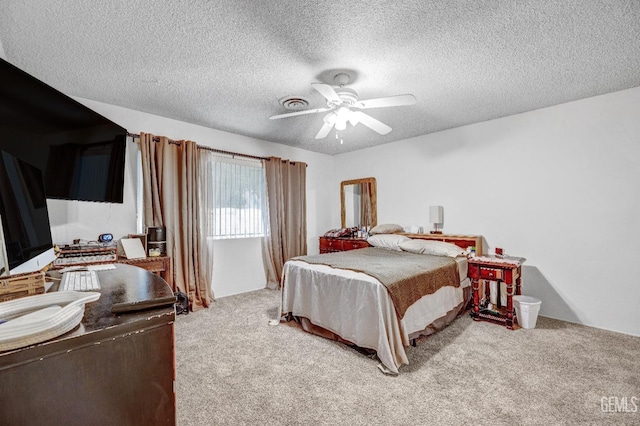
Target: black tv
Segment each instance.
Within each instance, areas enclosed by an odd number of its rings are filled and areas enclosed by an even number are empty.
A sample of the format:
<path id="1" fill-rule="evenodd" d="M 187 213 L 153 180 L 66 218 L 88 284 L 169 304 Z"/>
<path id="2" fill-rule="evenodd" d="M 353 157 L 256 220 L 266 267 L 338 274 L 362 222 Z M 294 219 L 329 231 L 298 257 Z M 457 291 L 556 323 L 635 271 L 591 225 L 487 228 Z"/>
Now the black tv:
<path id="1" fill-rule="evenodd" d="M 127 130 L 4 60 L 0 59 L 0 149 L 5 151 L 41 169 L 44 176 L 46 198 L 119 203 L 123 202 L 125 156 Z"/>
<path id="2" fill-rule="evenodd" d="M 0 150 L 0 250 L 0 275 L 32 272 L 40 270 L 54 261 L 55 257 L 48 214 L 43 177 L 40 169 L 4 151 Z"/>

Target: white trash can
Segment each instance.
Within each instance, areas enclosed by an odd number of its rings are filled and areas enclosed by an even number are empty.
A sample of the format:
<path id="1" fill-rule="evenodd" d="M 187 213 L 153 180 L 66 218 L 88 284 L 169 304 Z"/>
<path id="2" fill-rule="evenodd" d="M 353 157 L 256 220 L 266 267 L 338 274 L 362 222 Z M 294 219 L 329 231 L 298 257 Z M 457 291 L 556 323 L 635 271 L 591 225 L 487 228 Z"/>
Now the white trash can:
<path id="1" fill-rule="evenodd" d="M 537 318 L 541 304 L 541 300 L 533 297 L 521 295 L 515 295 L 513 298 L 518 324 L 525 329 L 531 329 L 535 328 Z"/>

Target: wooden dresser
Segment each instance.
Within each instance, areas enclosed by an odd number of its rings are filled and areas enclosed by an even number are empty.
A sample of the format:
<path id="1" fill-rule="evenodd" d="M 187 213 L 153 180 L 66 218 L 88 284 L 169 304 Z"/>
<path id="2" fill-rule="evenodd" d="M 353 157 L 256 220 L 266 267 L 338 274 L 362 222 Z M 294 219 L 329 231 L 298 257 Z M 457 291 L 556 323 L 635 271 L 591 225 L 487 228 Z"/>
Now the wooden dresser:
<path id="1" fill-rule="evenodd" d="M 173 287 L 173 278 L 171 268 L 171 258 L 166 256 L 159 256 L 155 257 L 149 257 L 137 259 L 129 259 L 122 257 L 118 258 L 117 262 L 137 266 L 162 277 L 167 282 L 172 289 Z"/>
<path id="2" fill-rule="evenodd" d="M 363 248 L 370 246 L 366 239 L 361 238 L 341 237 L 336 238 L 332 237 L 327 237 L 321 236 L 319 239 L 319 250 L 320 254 L 327 253 L 345 251 Z"/>
<path id="3" fill-rule="evenodd" d="M 465 235 L 443 234 L 414 234 L 404 233 L 400 235 L 404 235 L 410 238 L 417 239 L 432 240 L 448 242 L 456 245 L 464 249 L 470 246 L 475 248 L 476 255 L 483 255 L 483 240 L 482 236 L 474 235 Z"/>

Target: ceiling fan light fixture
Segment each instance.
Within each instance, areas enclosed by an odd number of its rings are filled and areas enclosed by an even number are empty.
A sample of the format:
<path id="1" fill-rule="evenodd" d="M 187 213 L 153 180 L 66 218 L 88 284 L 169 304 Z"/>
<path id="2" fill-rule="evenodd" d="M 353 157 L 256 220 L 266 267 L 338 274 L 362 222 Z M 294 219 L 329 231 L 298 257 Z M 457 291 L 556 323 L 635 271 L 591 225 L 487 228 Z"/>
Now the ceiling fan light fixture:
<path id="1" fill-rule="evenodd" d="M 342 106 L 336 112 L 338 119 L 342 121 L 346 121 L 349 117 L 351 115 L 351 111 L 349 108 Z"/>
<path id="2" fill-rule="evenodd" d="M 334 112 L 335 118 L 335 129 L 341 131 L 346 129 L 346 124 L 352 114 L 351 110 L 347 107 L 341 106 Z"/>
<path id="3" fill-rule="evenodd" d="M 329 125 L 333 125 L 336 121 L 338 117 L 336 113 L 336 112 L 333 111 L 323 117 L 324 124 L 325 123 Z"/>

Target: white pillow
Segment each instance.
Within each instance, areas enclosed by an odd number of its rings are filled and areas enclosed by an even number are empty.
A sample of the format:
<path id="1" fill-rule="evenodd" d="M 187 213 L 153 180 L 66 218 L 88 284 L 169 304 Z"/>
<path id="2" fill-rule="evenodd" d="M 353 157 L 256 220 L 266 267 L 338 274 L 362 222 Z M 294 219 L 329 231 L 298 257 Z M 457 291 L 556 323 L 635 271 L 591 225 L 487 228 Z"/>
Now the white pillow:
<path id="1" fill-rule="evenodd" d="M 443 256 L 456 257 L 466 255 L 466 252 L 461 248 L 454 244 L 441 241 L 431 240 L 409 239 L 408 241 L 404 241 L 399 244 L 401 250 L 419 254 L 427 254 L 439 256 Z"/>
<path id="2" fill-rule="evenodd" d="M 371 236 L 367 239 L 368 243 L 375 247 L 383 248 L 392 250 L 401 251 L 400 244 L 411 239 L 405 236 L 396 234 L 378 234 Z"/>
<path id="3" fill-rule="evenodd" d="M 404 228 L 400 225 L 394 224 L 380 224 L 370 229 L 369 233 L 370 235 L 383 234 L 391 234 L 404 232 Z"/>

